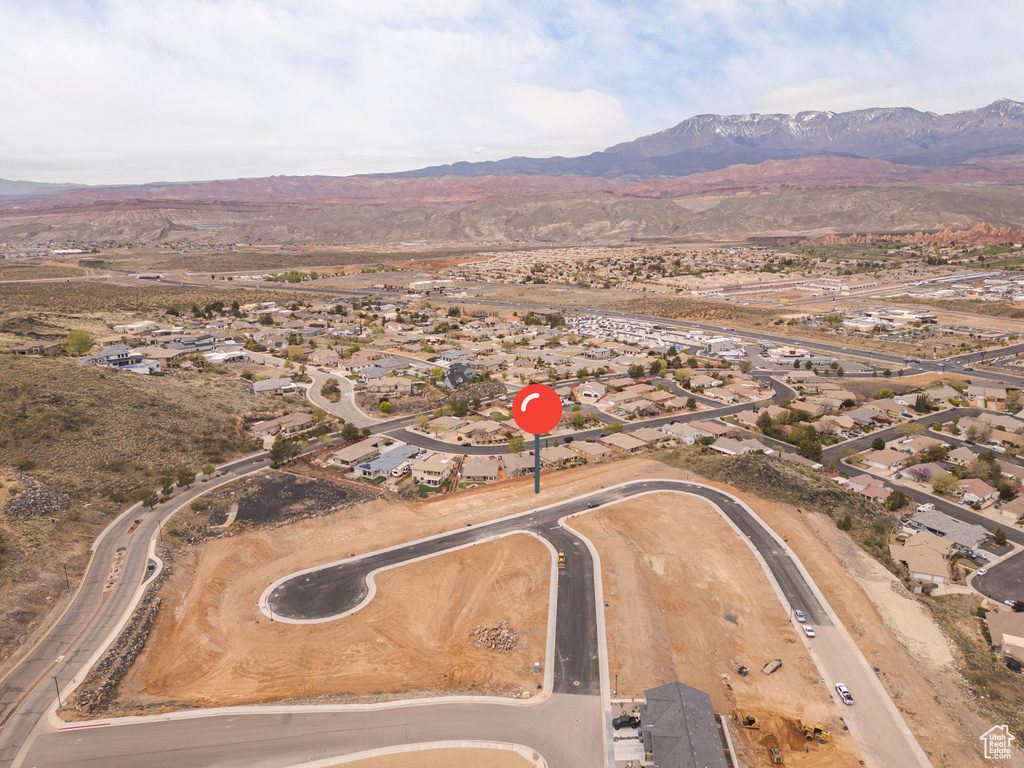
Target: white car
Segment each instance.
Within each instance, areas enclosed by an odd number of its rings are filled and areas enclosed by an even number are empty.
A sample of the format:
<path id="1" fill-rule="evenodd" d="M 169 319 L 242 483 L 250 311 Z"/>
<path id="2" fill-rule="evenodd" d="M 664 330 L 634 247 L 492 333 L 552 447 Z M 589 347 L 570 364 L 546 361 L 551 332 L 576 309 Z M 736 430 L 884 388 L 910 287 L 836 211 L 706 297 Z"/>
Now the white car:
<path id="1" fill-rule="evenodd" d="M 815 632 L 813 628 L 809 625 L 803 624 L 803 630 L 806 636 L 810 638 L 815 637 Z"/>
<path id="2" fill-rule="evenodd" d="M 845 704 L 849 705 L 853 705 L 853 698 L 848 689 L 843 683 L 836 683 L 835 688 L 838 693 Z"/>
<path id="3" fill-rule="evenodd" d="M 976 576 L 981 576 L 985 575 L 988 571 L 987 569 L 983 568 L 976 570 Z"/>
<path id="4" fill-rule="evenodd" d="M 1006 600 L 1005 599 L 1004 604 L 1012 608 L 1014 608 L 1016 604 L 1016 601 L 1012 600 Z"/>
<path id="5" fill-rule="evenodd" d="M 803 613 L 800 609 L 794 609 L 794 615 L 797 621 L 802 624 L 806 621 L 805 617 Z"/>

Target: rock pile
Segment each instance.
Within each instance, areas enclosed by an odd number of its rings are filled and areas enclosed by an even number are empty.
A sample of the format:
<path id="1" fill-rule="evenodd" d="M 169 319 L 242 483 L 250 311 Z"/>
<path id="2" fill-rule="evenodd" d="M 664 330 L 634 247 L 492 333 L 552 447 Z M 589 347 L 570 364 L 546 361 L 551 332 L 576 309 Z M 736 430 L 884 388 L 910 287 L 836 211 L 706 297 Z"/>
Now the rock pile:
<path id="1" fill-rule="evenodd" d="M 114 690 L 142 650 L 158 611 L 161 601 L 157 594 L 159 583 L 154 583 L 148 590 L 126 626 L 115 641 L 89 674 L 81 687 L 75 692 L 73 703 L 68 705 L 75 710 L 90 714 L 107 704 Z"/>
<path id="2" fill-rule="evenodd" d="M 70 508 L 70 501 L 67 496 L 51 486 L 39 483 L 33 478 L 22 472 L 15 470 L 14 474 L 19 486 L 19 493 L 9 500 L 4 507 L 4 512 L 10 516 L 25 517 L 51 516 Z"/>
<path id="3" fill-rule="evenodd" d="M 471 639 L 475 638 L 475 647 L 492 649 L 502 653 L 513 651 L 517 646 L 519 638 L 518 634 L 509 629 L 507 620 L 500 620 L 492 627 L 477 626 L 471 635 Z"/>

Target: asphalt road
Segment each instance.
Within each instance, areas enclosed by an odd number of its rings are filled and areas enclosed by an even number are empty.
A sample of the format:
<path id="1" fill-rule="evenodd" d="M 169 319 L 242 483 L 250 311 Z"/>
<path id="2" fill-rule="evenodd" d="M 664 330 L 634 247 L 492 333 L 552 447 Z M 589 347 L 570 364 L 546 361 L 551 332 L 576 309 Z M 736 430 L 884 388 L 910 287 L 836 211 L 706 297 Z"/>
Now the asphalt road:
<path id="1" fill-rule="evenodd" d="M 45 637 L 0 683 L 3 728 L 0 732 L 0 766 L 9 766 L 39 719 L 54 702 L 58 685 L 65 688 L 119 624 L 122 618 L 131 608 L 137 590 L 147 576 L 148 542 L 156 534 L 160 521 L 198 496 L 268 463 L 258 456 L 220 467 L 229 473 L 206 483 L 197 482 L 192 488 L 173 497 L 171 501 L 147 511 L 138 504 L 124 513 L 95 541 L 93 558 L 74 600 Z M 124 560 L 120 578 L 112 588 L 104 591 L 115 555 L 119 549 L 124 549 Z M 133 529 L 135 519 L 142 521 Z"/>

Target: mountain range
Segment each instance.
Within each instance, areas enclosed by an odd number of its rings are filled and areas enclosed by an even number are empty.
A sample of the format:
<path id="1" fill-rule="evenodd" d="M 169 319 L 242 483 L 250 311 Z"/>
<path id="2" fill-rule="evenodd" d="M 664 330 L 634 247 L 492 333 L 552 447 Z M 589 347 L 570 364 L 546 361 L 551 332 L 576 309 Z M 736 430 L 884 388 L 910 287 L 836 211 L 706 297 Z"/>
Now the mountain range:
<path id="1" fill-rule="evenodd" d="M 731 238 L 758 235 L 820 235 L 847 232 L 874 233 L 967 226 L 983 221 L 998 227 L 1021 226 L 1024 213 L 1024 104 L 1004 99 L 982 108 L 942 115 L 905 108 L 877 108 L 840 113 L 809 111 L 795 114 L 697 115 L 671 128 L 582 157 L 526 158 L 438 166 L 395 174 L 342 177 L 310 176 L 96 187 L 0 181 L 0 241 L 19 241 L 41 237 L 204 241 L 276 239 L 284 243 L 420 240 L 576 242 L 668 237 Z"/>

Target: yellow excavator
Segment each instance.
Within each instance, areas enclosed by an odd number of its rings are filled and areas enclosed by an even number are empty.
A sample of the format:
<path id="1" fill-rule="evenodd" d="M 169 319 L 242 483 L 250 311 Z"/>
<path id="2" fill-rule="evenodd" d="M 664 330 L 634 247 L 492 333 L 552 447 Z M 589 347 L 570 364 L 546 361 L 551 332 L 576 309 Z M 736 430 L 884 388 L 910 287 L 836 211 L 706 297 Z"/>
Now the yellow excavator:
<path id="1" fill-rule="evenodd" d="M 753 730 L 759 730 L 760 728 L 759 722 L 757 718 L 751 715 L 747 715 L 742 709 L 732 709 L 731 711 L 732 715 L 742 727 Z"/>
<path id="2" fill-rule="evenodd" d="M 804 734 L 807 741 L 816 741 L 821 744 L 825 744 L 831 740 L 831 733 L 825 729 L 820 725 L 809 726 L 800 724 L 799 728 L 800 732 Z"/>
<path id="3" fill-rule="evenodd" d="M 566 566 L 566 561 L 564 552 L 558 552 L 558 568 L 563 570 Z"/>

